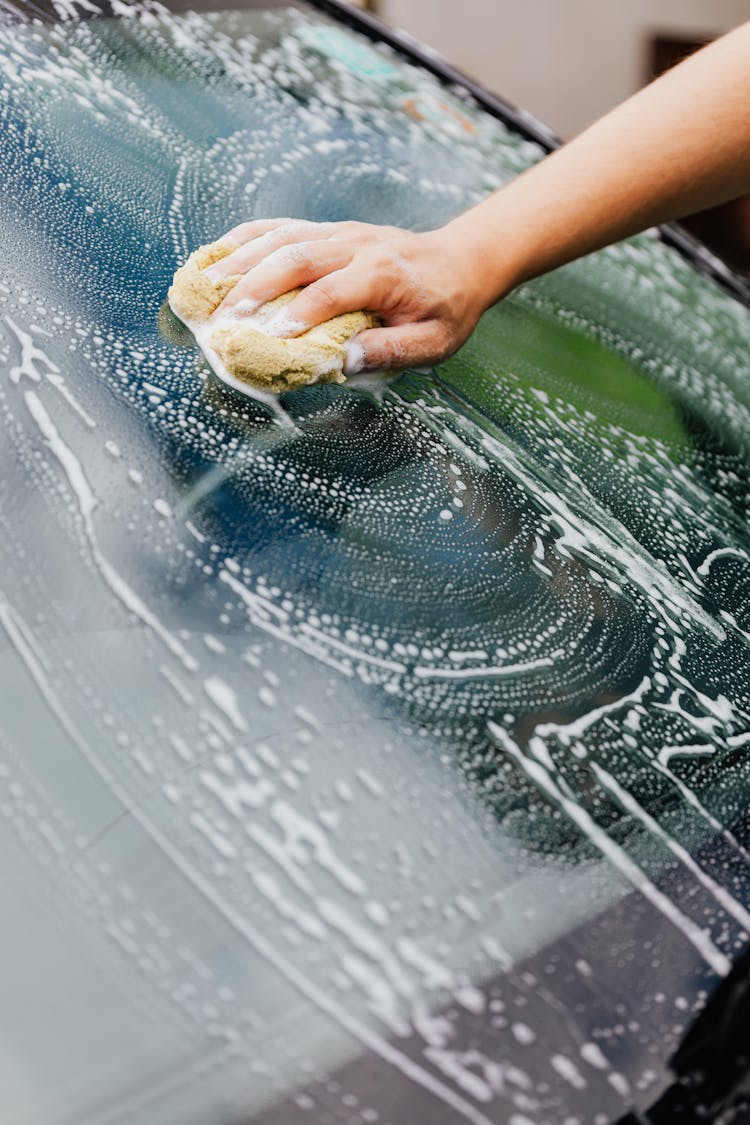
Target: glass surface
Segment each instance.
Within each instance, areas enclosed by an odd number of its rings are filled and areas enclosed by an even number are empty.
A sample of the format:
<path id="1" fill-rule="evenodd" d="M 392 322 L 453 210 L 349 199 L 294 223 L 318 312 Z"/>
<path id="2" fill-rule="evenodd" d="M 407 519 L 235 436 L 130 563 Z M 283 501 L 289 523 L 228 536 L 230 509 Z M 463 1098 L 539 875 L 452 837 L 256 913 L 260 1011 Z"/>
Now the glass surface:
<path id="1" fill-rule="evenodd" d="M 274 1125 L 604 1122 L 658 1094 L 669 1054 L 748 934 L 747 754 L 750 700 L 748 548 L 749 313 L 649 234 L 529 284 L 488 314 L 463 352 L 434 372 L 407 372 L 378 394 L 347 386 L 304 390 L 283 398 L 288 423 L 217 383 L 162 308 L 172 272 L 192 248 L 248 217 L 352 218 L 424 229 L 440 223 L 542 155 L 436 79 L 303 7 L 171 16 L 153 7 L 138 18 L 3 29 L 0 39 L 0 409 L 0 872 L 0 1112 L 4 1125 Z"/>

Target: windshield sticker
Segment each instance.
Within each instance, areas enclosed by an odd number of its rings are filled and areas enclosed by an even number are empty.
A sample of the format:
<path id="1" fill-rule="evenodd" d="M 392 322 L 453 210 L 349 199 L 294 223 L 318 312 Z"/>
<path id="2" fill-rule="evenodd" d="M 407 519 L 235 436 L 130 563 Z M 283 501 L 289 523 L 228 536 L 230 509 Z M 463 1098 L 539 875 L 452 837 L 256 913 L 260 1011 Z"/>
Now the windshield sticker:
<path id="1" fill-rule="evenodd" d="M 359 74 L 364 78 L 377 80 L 392 78 L 398 75 L 397 67 L 387 60 L 372 47 L 350 34 L 333 27 L 304 25 L 298 33 L 302 41 L 334 62 L 341 64 L 354 73 Z"/>
<path id="2" fill-rule="evenodd" d="M 454 133 L 458 129 L 471 136 L 475 135 L 478 131 L 474 123 L 466 116 L 445 101 L 428 93 L 411 96 L 402 103 L 404 110 L 417 121 L 429 123 L 435 125 L 439 128 Z"/>

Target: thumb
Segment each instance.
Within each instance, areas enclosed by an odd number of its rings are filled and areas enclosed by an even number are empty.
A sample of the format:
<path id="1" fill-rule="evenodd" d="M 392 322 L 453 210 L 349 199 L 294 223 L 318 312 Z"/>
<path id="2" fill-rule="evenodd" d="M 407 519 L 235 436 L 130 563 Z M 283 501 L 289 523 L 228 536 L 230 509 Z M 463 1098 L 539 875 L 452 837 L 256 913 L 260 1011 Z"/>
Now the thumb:
<path id="1" fill-rule="evenodd" d="M 349 341 L 345 348 L 344 373 L 350 376 L 364 370 L 373 371 L 399 369 L 416 366 L 424 366 L 438 361 L 448 355 L 451 349 L 446 344 L 446 333 L 444 327 L 436 321 L 428 321 L 390 327 L 365 330 Z"/>

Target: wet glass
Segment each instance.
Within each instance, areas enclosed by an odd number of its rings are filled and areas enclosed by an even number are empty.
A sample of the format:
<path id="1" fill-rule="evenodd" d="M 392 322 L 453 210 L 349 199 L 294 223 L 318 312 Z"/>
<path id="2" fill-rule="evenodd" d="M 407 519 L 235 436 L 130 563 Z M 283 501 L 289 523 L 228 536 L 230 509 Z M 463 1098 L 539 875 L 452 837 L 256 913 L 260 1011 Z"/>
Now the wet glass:
<path id="1" fill-rule="evenodd" d="M 669 1053 L 750 932 L 746 814 L 750 692 L 748 581 L 749 312 L 649 233 L 527 285 L 487 314 L 462 353 L 432 372 L 407 372 L 379 391 L 349 386 L 306 389 L 283 397 L 287 422 L 218 383 L 163 306 L 172 272 L 191 250 L 246 218 L 285 215 L 434 227 L 542 156 L 541 151 L 433 77 L 302 5 L 171 15 L 154 4 L 132 17 L 6 28 L 0 34 L 0 408 L 0 862 L 3 890 L 0 985 L 0 1108 L 11 1125 L 300 1123 L 605 1121 L 659 1093 Z"/>

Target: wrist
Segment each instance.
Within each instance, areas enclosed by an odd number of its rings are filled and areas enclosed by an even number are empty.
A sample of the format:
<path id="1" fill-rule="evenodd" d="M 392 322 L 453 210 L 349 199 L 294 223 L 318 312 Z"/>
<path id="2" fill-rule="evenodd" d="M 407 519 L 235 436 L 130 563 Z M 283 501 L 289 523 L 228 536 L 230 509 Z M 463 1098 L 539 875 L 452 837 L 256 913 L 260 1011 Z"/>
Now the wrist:
<path id="1" fill-rule="evenodd" d="M 450 221 L 439 233 L 442 250 L 450 260 L 458 266 L 471 302 L 478 306 L 479 315 L 496 302 L 504 297 L 524 279 L 523 256 L 513 250 L 512 239 L 500 234 L 495 223 L 482 213 L 484 208 L 480 205 Z"/>

